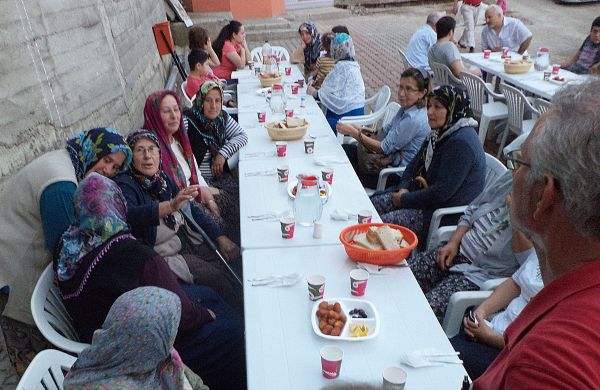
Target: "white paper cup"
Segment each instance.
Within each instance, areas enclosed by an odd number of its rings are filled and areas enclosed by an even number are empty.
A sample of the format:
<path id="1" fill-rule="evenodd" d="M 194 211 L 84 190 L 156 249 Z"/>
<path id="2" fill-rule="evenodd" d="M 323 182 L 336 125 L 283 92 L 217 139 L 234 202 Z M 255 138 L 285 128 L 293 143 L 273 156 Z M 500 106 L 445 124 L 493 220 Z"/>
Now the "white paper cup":
<path id="1" fill-rule="evenodd" d="M 372 212 L 369 210 L 362 210 L 358 212 L 357 222 L 360 224 L 369 223 L 371 223 L 372 219 Z"/>
<path id="2" fill-rule="evenodd" d="M 391 366 L 384 369 L 383 374 L 383 385 L 384 389 L 388 390 L 400 390 L 404 389 L 407 377 L 406 372 L 402 369 L 398 367 Z"/>
<path id="3" fill-rule="evenodd" d="M 326 280 L 324 276 L 320 275 L 312 275 L 307 278 L 309 297 L 310 300 L 315 301 L 323 298 L 325 285 Z"/>
<path id="4" fill-rule="evenodd" d="M 287 182 L 289 177 L 289 166 L 287 165 L 282 165 L 277 167 L 277 171 L 278 179 L 279 182 Z"/>
<path id="5" fill-rule="evenodd" d="M 312 154 L 314 153 L 315 143 L 314 139 L 310 138 L 305 138 L 304 141 L 305 153 L 308 154 Z"/>

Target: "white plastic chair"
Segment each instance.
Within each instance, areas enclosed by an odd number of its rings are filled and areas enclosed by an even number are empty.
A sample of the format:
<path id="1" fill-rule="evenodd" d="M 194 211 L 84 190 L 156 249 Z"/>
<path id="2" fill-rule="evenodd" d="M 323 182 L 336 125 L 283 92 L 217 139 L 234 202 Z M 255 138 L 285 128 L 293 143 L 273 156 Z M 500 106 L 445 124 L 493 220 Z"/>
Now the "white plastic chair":
<path id="1" fill-rule="evenodd" d="M 489 86 L 479 77 L 473 74 L 461 71 L 460 78 L 467 90 L 470 100 L 470 106 L 475 116 L 479 121 L 479 137 L 482 144 L 484 144 L 490 123 L 500 120 L 506 120 L 508 116 L 508 109 L 505 103 L 498 101 L 492 99 L 500 100 L 504 100 L 504 96 L 493 92 Z M 491 97 L 492 101 L 488 101 L 487 97 Z"/>
<path id="2" fill-rule="evenodd" d="M 186 108 L 191 108 L 193 104 L 193 100 L 195 99 L 195 96 L 190 99 L 187 94 L 185 90 L 187 83 L 187 81 L 183 81 L 180 86 L 182 94 L 183 99 L 182 100 L 183 103 Z"/>
<path id="3" fill-rule="evenodd" d="M 58 350 L 48 349 L 37 354 L 27 368 L 15 390 L 62 390 L 65 374 L 76 361 L 76 357 L 67 354 Z"/>
<path id="4" fill-rule="evenodd" d="M 509 85 L 502 83 L 500 88 L 505 98 L 508 109 L 508 115 L 506 127 L 503 133 L 497 156 L 499 159 L 510 131 L 517 135 L 529 133 L 532 129 L 537 119 L 523 119 L 527 110 L 539 117 L 539 111 L 532 105 L 527 97 L 518 89 Z"/>
<path id="5" fill-rule="evenodd" d="M 287 49 L 281 46 L 271 46 L 271 51 L 272 55 L 279 57 L 283 61 L 290 62 L 290 55 Z M 252 61 L 262 63 L 262 46 L 252 48 L 251 52 L 251 56 Z"/>
<path id="6" fill-rule="evenodd" d="M 405 53 L 400 49 L 398 49 L 399 54 L 404 66 L 404 70 L 406 70 L 413 67 L 408 60 L 408 59 Z"/>
<path id="7" fill-rule="evenodd" d="M 432 62 L 430 64 L 433 75 L 433 82 L 435 86 L 446 85 L 462 85 L 462 81 L 456 77 L 454 75 L 448 66 L 440 63 Z"/>
<path id="8" fill-rule="evenodd" d="M 536 109 L 537 109 L 540 116 L 542 115 L 546 112 L 552 107 L 552 103 L 544 99 L 540 98 L 536 98 L 533 104 Z"/>
<path id="9" fill-rule="evenodd" d="M 51 343 L 62 350 L 78 354 L 90 344 L 83 343 L 79 342 L 79 337 L 75 329 L 72 324 L 72 320 L 65 308 L 62 302 L 58 288 L 54 282 L 54 271 L 50 263 L 43 272 L 37 282 L 32 295 L 31 302 L 31 308 L 34 321 L 36 325 L 44 337 Z"/>
<path id="10" fill-rule="evenodd" d="M 427 250 L 433 250 L 445 237 L 446 241 L 456 228 L 456 226 L 450 227 L 450 230 L 439 228 L 443 217 L 448 215 L 463 214 L 468 205 L 463 206 L 459 206 L 436 209 L 432 215 L 427 238 Z M 486 173 L 485 182 L 486 186 L 504 173 L 507 169 L 498 159 L 486 153 Z"/>
<path id="11" fill-rule="evenodd" d="M 384 85 L 371 97 L 365 100 L 365 113 L 369 106 L 372 112 L 364 115 L 350 116 L 345 116 L 338 120 L 343 123 L 366 127 L 376 128 L 379 121 L 384 117 L 386 108 L 391 96 L 391 91 L 388 85 Z M 344 143 L 344 136 L 338 133 L 338 139 L 340 143 Z"/>

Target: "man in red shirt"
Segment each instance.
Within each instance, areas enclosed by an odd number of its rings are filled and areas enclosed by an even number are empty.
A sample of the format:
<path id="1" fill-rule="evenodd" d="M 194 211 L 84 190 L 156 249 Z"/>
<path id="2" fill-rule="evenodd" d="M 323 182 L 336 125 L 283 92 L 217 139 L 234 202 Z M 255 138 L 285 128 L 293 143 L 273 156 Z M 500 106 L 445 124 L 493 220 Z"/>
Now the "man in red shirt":
<path id="1" fill-rule="evenodd" d="M 473 389 L 600 389 L 600 150 L 600 79 L 564 88 L 554 96 L 552 108 L 540 119 L 524 144 L 521 151 L 508 156 L 508 167 L 515 170 L 510 205 L 511 223 L 529 237 L 537 250 L 544 287 L 529 303 L 505 332 L 505 348 L 488 369 L 473 385 Z"/>

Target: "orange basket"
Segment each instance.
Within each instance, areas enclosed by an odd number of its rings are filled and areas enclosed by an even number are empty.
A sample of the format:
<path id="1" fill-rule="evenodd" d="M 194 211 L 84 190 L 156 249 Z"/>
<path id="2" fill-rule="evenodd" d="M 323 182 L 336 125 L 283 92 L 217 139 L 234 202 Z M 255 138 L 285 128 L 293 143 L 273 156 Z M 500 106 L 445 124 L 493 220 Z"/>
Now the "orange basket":
<path id="1" fill-rule="evenodd" d="M 418 244 L 418 239 L 415 233 L 409 229 L 405 227 L 393 224 L 377 223 L 367 223 L 354 225 L 346 228 L 341 232 L 339 237 L 344 247 L 346 252 L 350 259 L 356 262 L 361 262 L 382 265 L 395 264 L 406 258 Z M 373 250 L 354 245 L 352 243 L 353 237 L 357 234 L 366 232 L 372 226 L 377 227 L 387 225 L 391 228 L 399 230 L 403 234 L 404 238 L 408 243 L 410 247 L 391 250 Z"/>

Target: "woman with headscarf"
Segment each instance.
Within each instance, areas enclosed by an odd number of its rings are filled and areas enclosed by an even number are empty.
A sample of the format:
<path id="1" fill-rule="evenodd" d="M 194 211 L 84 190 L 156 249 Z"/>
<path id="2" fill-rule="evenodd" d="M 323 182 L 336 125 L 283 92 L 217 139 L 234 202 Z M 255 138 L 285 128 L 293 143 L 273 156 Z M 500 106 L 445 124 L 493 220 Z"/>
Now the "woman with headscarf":
<path id="1" fill-rule="evenodd" d="M 314 22 L 310 21 L 302 23 L 299 27 L 298 32 L 300 36 L 301 48 L 303 52 L 304 66 L 304 72 L 306 77 L 314 75 L 316 68 L 316 63 L 320 55 L 322 49 L 321 44 L 321 39 L 316 26 Z"/>
<path id="2" fill-rule="evenodd" d="M 105 389 L 177 389 L 208 390 L 200 378 L 184 365 L 178 353 L 173 346 L 181 316 L 181 303 L 176 294 L 158 287 L 140 287 L 120 295 L 110 309 L 101 328 L 94 332 L 91 345 L 83 350 L 65 377 L 64 390 Z"/>
<path id="3" fill-rule="evenodd" d="M 247 144 L 248 138 L 241 126 L 226 112 L 222 109 L 223 91 L 219 83 L 212 81 L 206 81 L 200 86 L 192 107 L 184 111 L 184 120 L 191 145 L 191 149 L 202 175 L 209 184 L 219 190 L 220 206 L 228 228 L 232 229 L 239 226 L 239 184 L 237 178 L 233 176 L 227 162 L 237 151 Z M 237 232 L 233 232 L 233 237 L 238 237 Z"/>
<path id="4" fill-rule="evenodd" d="M 431 216 L 435 209 L 469 204 L 483 189 L 485 182 L 486 165 L 484 152 L 475 129 L 477 123 L 472 117 L 469 100 L 465 91 L 458 87 L 447 85 L 437 86 L 429 95 L 428 104 L 428 121 L 432 131 L 415 156 L 405 169 L 398 188 L 370 197 L 383 221 L 398 224 L 412 229 L 422 242 L 428 229 Z"/>
<path id="5" fill-rule="evenodd" d="M 344 116 L 364 115 L 365 97 L 365 88 L 360 69 L 360 65 L 355 61 L 355 53 L 352 39 L 348 34 L 341 33 L 335 35 L 331 43 L 331 54 L 336 63 L 333 69 L 327 76 L 322 83 L 321 88 L 317 90 L 311 86 L 307 86 L 307 93 L 320 100 L 321 104 L 327 109 L 326 116 L 328 122 L 332 130 L 337 134 L 336 125 L 339 119 Z"/>
<path id="6" fill-rule="evenodd" d="M 24 167 L 10 179 L 4 187 L 0 200 L 0 286 L 7 285 L 11 288 L 8 303 L 3 314 L 18 321 L 33 324 L 30 306 L 31 294 L 40 275 L 50 261 L 57 242 L 61 235 L 73 221 L 73 195 L 80 181 L 91 172 L 96 172 L 108 177 L 115 175 L 122 170 L 126 170 L 131 160 L 131 152 L 124 139 L 120 134 L 109 128 L 96 128 L 82 133 L 67 141 L 66 148 L 45 153 Z"/>
<path id="7" fill-rule="evenodd" d="M 225 257 L 232 261 L 239 257 L 239 249 L 225 234 L 221 226 L 193 200 L 198 187 L 193 185 L 181 190 L 161 169 L 159 141 L 153 133 L 142 129 L 128 135 L 127 141 L 133 153 L 133 160 L 128 172 L 117 176 L 115 180 L 121 189 L 127 203 L 127 220 L 135 237 L 143 240 L 165 259 L 178 278 L 188 283 L 197 282 L 215 289 L 222 297 L 231 298 L 236 294 L 226 275 L 227 270 L 221 269 L 218 260 L 195 229 L 196 223 L 215 242 Z M 190 213 L 182 213 L 180 209 L 189 201 Z M 209 263 L 206 259 L 214 260 Z"/>
<path id="8" fill-rule="evenodd" d="M 175 346 L 184 362 L 212 388 L 238 388 L 245 381 L 243 347 L 243 324 L 233 310 L 211 289 L 204 286 L 179 283 L 163 258 L 144 243 L 132 236 L 126 220 L 127 209 L 125 199 L 116 183 L 93 172 L 82 181 L 74 197 L 75 221 L 63 235 L 55 254 L 53 265 L 60 294 L 62 299 L 82 342 L 91 342 L 94 331 L 101 327 L 112 305 L 120 295 L 137 287 L 148 286 L 160 287 L 175 293 L 181 301 L 181 316 Z"/>

